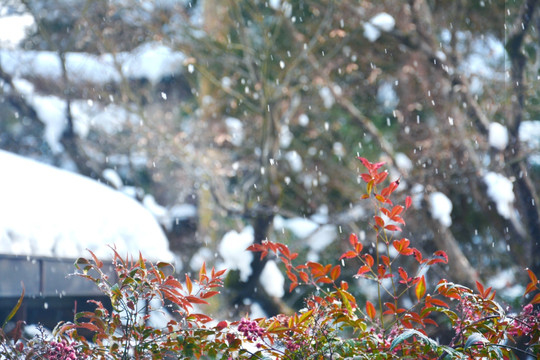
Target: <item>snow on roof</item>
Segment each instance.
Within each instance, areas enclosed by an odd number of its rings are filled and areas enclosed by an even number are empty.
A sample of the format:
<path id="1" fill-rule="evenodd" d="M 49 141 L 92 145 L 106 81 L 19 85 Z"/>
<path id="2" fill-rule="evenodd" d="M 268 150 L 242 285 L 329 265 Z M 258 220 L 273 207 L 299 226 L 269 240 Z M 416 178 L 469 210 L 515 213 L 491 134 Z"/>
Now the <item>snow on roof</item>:
<path id="1" fill-rule="evenodd" d="M 97 55 L 86 53 L 66 52 L 66 68 L 69 79 L 75 82 L 86 82 L 98 84 L 104 84 L 110 82 L 119 82 L 122 76 L 117 68 L 121 68 L 121 74 L 127 78 L 145 78 L 154 84 L 164 77 L 177 74 L 182 71 L 185 58 L 184 54 L 158 42 L 144 43 L 130 52 Z M 62 73 L 61 63 L 58 53 L 50 51 L 33 51 L 13 49 L 0 49 L 0 64 L 4 71 L 15 77 L 37 76 L 52 79 L 61 79 Z"/>
<path id="2" fill-rule="evenodd" d="M 122 193 L 88 178 L 43 164 L 0 150 L 0 165 L 2 169 L 0 180 L 0 253 L 41 256 L 70 257 L 88 256 L 87 248 L 103 259 L 110 258 L 111 250 L 107 245 L 114 245 L 121 255 L 129 253 L 137 257 L 140 250 L 144 257 L 150 260 L 173 261 L 173 255 L 170 251 L 166 237 L 151 213 L 140 204 Z"/>

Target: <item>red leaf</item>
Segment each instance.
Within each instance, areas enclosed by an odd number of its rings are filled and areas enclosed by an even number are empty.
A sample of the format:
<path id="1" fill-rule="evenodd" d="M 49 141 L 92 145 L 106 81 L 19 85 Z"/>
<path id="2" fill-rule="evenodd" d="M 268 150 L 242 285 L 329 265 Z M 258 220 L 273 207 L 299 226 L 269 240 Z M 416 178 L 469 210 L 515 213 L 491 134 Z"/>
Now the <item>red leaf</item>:
<path id="1" fill-rule="evenodd" d="M 369 301 L 366 301 L 366 311 L 368 315 L 371 319 L 374 319 L 376 315 L 376 311 L 373 304 Z"/>
<path id="2" fill-rule="evenodd" d="M 345 258 L 346 259 L 353 258 L 357 256 L 357 254 L 356 252 L 351 250 L 346 252 L 341 255 L 340 260 Z"/>
<path id="3" fill-rule="evenodd" d="M 390 267 L 390 261 L 389 257 L 385 255 L 381 255 L 381 258 L 384 264 L 388 267 Z"/>
<path id="4" fill-rule="evenodd" d="M 392 218 L 397 215 L 402 214 L 400 213 L 404 210 L 403 206 L 399 205 L 395 205 L 397 206 L 394 206 L 389 216 L 391 218 Z"/>
<path id="5" fill-rule="evenodd" d="M 439 251 L 435 251 L 434 255 L 439 256 L 444 258 L 444 263 L 447 264 L 448 262 L 448 257 L 446 253 L 447 252 L 445 252 L 441 250 L 437 250 Z"/>
<path id="6" fill-rule="evenodd" d="M 298 282 L 297 276 L 293 273 L 292 273 L 289 271 L 287 271 L 287 275 L 292 282 Z"/>
<path id="7" fill-rule="evenodd" d="M 206 301 L 194 296 L 189 295 L 185 297 L 187 301 L 192 302 L 190 303 L 201 304 L 209 304 Z"/>
<path id="8" fill-rule="evenodd" d="M 220 293 L 219 291 L 209 291 L 201 293 L 200 298 L 202 298 L 204 299 L 212 297 Z"/>
<path id="9" fill-rule="evenodd" d="M 352 233 L 349 236 L 349 241 L 351 245 L 352 246 L 354 247 L 358 242 L 358 238 L 356 234 Z"/>
<path id="10" fill-rule="evenodd" d="M 374 261 L 373 257 L 369 254 L 365 254 L 364 257 L 364 258 L 366 262 L 370 269 L 373 265 L 374 263 Z"/>
<path id="11" fill-rule="evenodd" d="M 390 224 L 383 227 L 387 230 L 392 231 L 401 231 L 403 230 L 399 227 L 395 225 L 391 224 Z"/>
<path id="12" fill-rule="evenodd" d="M 334 282 L 329 278 L 330 277 L 324 276 L 320 278 L 315 282 L 321 283 L 325 283 L 330 284 Z"/>
<path id="13" fill-rule="evenodd" d="M 307 273 L 303 271 L 301 271 L 300 270 L 299 275 L 303 282 L 307 283 L 309 281 L 309 277 Z"/>
<path id="14" fill-rule="evenodd" d="M 405 202 L 405 206 L 407 210 L 412 204 L 412 198 L 409 196 L 407 196 Z"/>
<path id="15" fill-rule="evenodd" d="M 408 276 L 407 272 L 401 267 L 399 267 L 398 270 L 400 276 L 403 280 L 399 282 L 405 283 L 405 284 L 411 280 Z"/>
<path id="16" fill-rule="evenodd" d="M 374 219 L 377 225 L 382 228 L 383 227 L 385 226 L 385 223 L 383 219 L 379 216 L 374 216 Z"/>
<path id="17" fill-rule="evenodd" d="M 225 320 L 221 321 L 214 327 L 219 331 L 220 331 L 227 327 L 228 325 L 227 321 L 223 321 Z"/>
<path id="18" fill-rule="evenodd" d="M 365 265 L 364 265 L 360 267 L 356 275 L 361 275 L 365 273 L 370 271 L 370 267 L 369 267 Z"/>
<path id="19" fill-rule="evenodd" d="M 292 292 L 298 285 L 299 284 L 294 282 L 292 283 L 291 284 L 289 290 L 289 292 Z"/>

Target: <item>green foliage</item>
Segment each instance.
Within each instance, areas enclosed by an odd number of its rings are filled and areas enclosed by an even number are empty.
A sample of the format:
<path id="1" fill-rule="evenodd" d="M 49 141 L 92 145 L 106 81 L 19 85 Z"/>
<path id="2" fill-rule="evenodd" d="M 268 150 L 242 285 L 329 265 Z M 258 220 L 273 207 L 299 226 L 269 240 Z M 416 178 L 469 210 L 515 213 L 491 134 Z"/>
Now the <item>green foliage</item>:
<path id="1" fill-rule="evenodd" d="M 495 292 L 477 282 L 475 290 L 441 279 L 435 288 L 430 290 L 425 276 L 431 267 L 450 261 L 442 250 L 426 256 L 406 238 L 397 239 L 395 235 L 405 223 L 403 216 L 412 203 L 408 196 L 403 205 L 392 203 L 392 194 L 398 188 L 399 179 L 378 190 L 389 174 L 381 170 L 384 163 L 372 163 L 363 158 L 359 158 L 368 170 L 360 176 L 367 184 L 363 199 L 372 201 L 375 212 L 372 224 L 376 238 L 375 255 L 370 254 L 355 234 L 349 236 L 350 249 L 342 253 L 337 264 L 323 264 L 311 261 L 296 265 L 297 254 L 284 244 L 268 241 L 250 246 L 249 250 L 260 253 L 262 258 L 273 254 L 283 262 L 290 282 L 290 292 L 300 285 L 312 289 L 303 309 L 291 315 L 281 314 L 270 318 L 218 321 L 195 311 L 196 306 L 207 304 L 205 300 L 218 294 L 225 270 L 208 272 L 204 264 L 196 280 L 187 275 L 183 283 L 167 273 L 172 265 L 164 263 L 150 264 L 141 256 L 136 260 L 121 257 L 113 248 L 113 261 L 116 278 L 112 279 L 102 271 L 103 262 L 92 253 L 90 259 L 81 258 L 76 261 L 77 274 L 96 284 L 111 300 L 112 312 L 95 300 L 95 310 L 76 314 L 73 322 L 59 324 L 54 331 L 54 340 L 39 336 L 27 342 L 14 341 L 1 331 L 0 354 L 6 359 L 43 358 L 125 359 L 163 359 L 168 358 L 191 359 L 324 359 L 471 359 L 475 358 L 512 359 L 519 354 L 536 355 L 540 353 L 540 314 L 532 305 L 540 303 L 540 283 L 533 271 L 527 270 L 530 280 L 524 294 L 537 293 L 517 314 L 510 313 L 495 300 Z M 363 278 L 376 283 L 379 295 L 377 305 L 366 300 L 362 305 L 349 291 L 349 284 L 341 275 L 344 260 L 359 266 L 354 278 Z M 152 311 L 164 310 L 151 308 L 156 299 L 160 305 L 167 305 L 174 316 L 163 329 L 148 325 Z M 453 338 L 445 345 L 433 338 L 434 328 L 445 323 L 444 318 L 453 330 Z M 397 259 L 402 257 L 413 258 L 418 265 L 408 270 L 398 266 Z M 404 307 L 399 300 L 410 292 L 416 300 L 412 306 Z M 389 294 L 393 300 L 384 303 L 384 294 Z M 522 349 L 516 344 L 526 344 Z"/>

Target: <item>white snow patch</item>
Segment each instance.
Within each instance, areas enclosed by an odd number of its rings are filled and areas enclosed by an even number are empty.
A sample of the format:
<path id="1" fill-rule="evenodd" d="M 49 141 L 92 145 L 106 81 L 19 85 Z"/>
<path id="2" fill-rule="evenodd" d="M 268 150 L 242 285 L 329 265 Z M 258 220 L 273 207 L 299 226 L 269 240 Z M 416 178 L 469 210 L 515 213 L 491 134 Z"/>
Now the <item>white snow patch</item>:
<path id="1" fill-rule="evenodd" d="M 286 153 L 285 156 L 286 160 L 288 161 L 292 171 L 297 173 L 302 171 L 303 167 L 303 162 L 301 157 L 297 152 L 293 150 Z"/>
<path id="2" fill-rule="evenodd" d="M 123 186 L 123 182 L 120 176 L 115 170 L 111 169 L 105 169 L 102 173 L 103 178 L 111 185 L 115 188 L 120 190 Z"/>
<path id="3" fill-rule="evenodd" d="M 66 67 L 68 78 L 74 82 L 87 82 L 99 84 L 104 84 L 110 82 L 118 82 L 123 78 L 145 78 L 155 84 L 165 77 L 182 72 L 185 55 L 157 42 L 143 44 L 131 52 L 125 52 L 114 54 L 107 54 L 97 55 L 85 53 L 66 53 Z M 61 79 L 62 73 L 60 58 L 56 52 L 48 51 L 28 51 L 1 49 L 0 54 L 0 64 L 5 71 L 15 77 L 39 76 L 51 79 Z"/>
<path id="4" fill-rule="evenodd" d="M 170 220 L 168 210 L 164 207 L 162 205 L 158 204 L 153 195 L 149 194 L 146 194 L 143 199 L 142 203 L 152 214 L 156 219 L 160 223 L 166 226 L 170 225 Z"/>
<path id="5" fill-rule="evenodd" d="M 409 157 L 405 154 L 400 152 L 396 153 L 395 157 L 396 165 L 399 169 L 406 172 L 410 172 L 413 168 L 413 164 Z"/>
<path id="6" fill-rule="evenodd" d="M 279 136 L 280 147 L 285 149 L 289 147 L 294 137 L 293 133 L 290 130 L 288 125 L 287 124 L 283 124 L 280 129 L 280 138 Z"/>
<path id="7" fill-rule="evenodd" d="M 501 151 L 505 149 L 508 144 L 508 131 L 506 127 L 496 122 L 492 122 L 489 126 L 489 131 L 488 138 L 490 146 L 491 146 Z"/>
<path id="8" fill-rule="evenodd" d="M 326 109 L 330 109 L 334 104 L 335 103 L 335 99 L 331 91 L 328 87 L 323 87 L 319 90 L 319 94 L 322 100 L 323 100 L 323 104 Z"/>
<path id="9" fill-rule="evenodd" d="M 278 267 L 275 261 L 269 259 L 266 263 L 261 273 L 260 278 L 261 283 L 268 295 L 280 298 L 284 296 L 284 288 L 285 280 L 283 275 L 281 271 Z"/>
<path id="10" fill-rule="evenodd" d="M 432 217 L 440 222 L 443 226 L 448 227 L 452 224 L 451 214 L 452 210 L 452 203 L 450 199 L 446 195 L 441 192 L 435 192 L 430 194 L 429 198 L 430 204 L 430 209 Z"/>
<path id="11" fill-rule="evenodd" d="M 168 247 L 168 241 L 152 215 L 140 204 L 123 194 L 93 180 L 0 150 L 0 162 L 4 170 L 0 185 L 0 253 L 8 254 L 65 257 L 75 258 L 88 255 L 86 249 L 92 250 L 99 257 L 105 258 L 110 257 L 111 251 L 108 245 L 114 245 L 120 254 L 130 253 L 136 257 L 139 251 L 150 260 L 172 261 L 174 258 Z"/>
<path id="12" fill-rule="evenodd" d="M 230 270 L 240 270 L 240 280 L 246 282 L 251 274 L 252 273 L 251 264 L 253 257 L 253 253 L 246 250 L 254 241 L 253 227 L 247 226 L 239 233 L 234 230 L 227 232 L 223 237 L 218 247 L 218 251 L 224 261 L 224 266 Z"/>
<path id="13" fill-rule="evenodd" d="M 231 117 L 229 117 L 225 119 L 225 123 L 227 128 L 227 130 L 231 138 L 230 140 L 232 144 L 236 146 L 240 146 L 243 142 L 244 138 L 244 134 L 243 125 L 241 121 L 239 119 Z"/>
<path id="14" fill-rule="evenodd" d="M 395 20 L 390 14 L 383 12 L 378 14 L 371 18 L 368 22 L 364 23 L 364 36 L 371 42 L 375 41 L 381 36 L 381 31 L 386 32 L 392 31 L 395 26 Z"/>
<path id="15" fill-rule="evenodd" d="M 0 16 L 0 47 L 11 48 L 16 48 L 25 37 L 29 31 L 35 28 L 35 22 L 33 16 L 27 13 L 19 15 Z"/>
<path id="16" fill-rule="evenodd" d="M 385 12 L 383 12 L 378 14 L 371 18 L 370 23 L 375 26 L 379 29 L 383 31 L 388 32 L 393 30 L 395 26 L 395 19 L 389 14 Z"/>
<path id="17" fill-rule="evenodd" d="M 310 120 L 309 121 L 309 117 L 304 113 L 303 113 L 299 115 L 298 119 L 299 125 L 304 126 L 304 127 L 308 125 Z"/>
<path id="18" fill-rule="evenodd" d="M 519 137 L 520 141 L 525 142 L 529 147 L 533 148 L 540 149 L 540 120 L 533 121 L 522 121 L 519 128 Z"/>
<path id="19" fill-rule="evenodd" d="M 484 181 L 487 186 L 487 194 L 495 203 L 498 211 L 500 215 L 507 219 L 511 217 L 513 209 L 513 204 L 515 197 L 513 190 L 513 185 L 511 181 L 503 175 L 493 172 L 488 172 L 484 177 Z"/>

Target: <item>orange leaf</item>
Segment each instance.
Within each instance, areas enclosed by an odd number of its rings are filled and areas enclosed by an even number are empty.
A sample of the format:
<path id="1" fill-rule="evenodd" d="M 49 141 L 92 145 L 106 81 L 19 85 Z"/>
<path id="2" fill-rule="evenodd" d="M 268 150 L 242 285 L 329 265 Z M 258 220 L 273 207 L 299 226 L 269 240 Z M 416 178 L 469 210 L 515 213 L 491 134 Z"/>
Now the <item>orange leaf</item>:
<path id="1" fill-rule="evenodd" d="M 531 300 L 530 304 L 535 304 L 540 303 L 540 293 L 536 294 L 532 300 Z"/>
<path id="2" fill-rule="evenodd" d="M 339 276 L 341 272 L 341 269 L 339 265 L 335 265 L 332 269 L 330 273 L 330 275 L 331 279 L 335 281 Z"/>
<path id="3" fill-rule="evenodd" d="M 192 292 L 192 282 L 189 276 L 186 273 L 185 277 L 186 275 L 186 285 L 188 292 L 188 294 L 191 294 Z"/>
<path id="4" fill-rule="evenodd" d="M 424 275 L 422 275 L 422 276 L 416 285 L 415 292 L 418 302 L 423 297 L 426 291 L 426 284 Z"/>
<path id="5" fill-rule="evenodd" d="M 527 269 L 528 273 L 532 283 L 537 284 L 538 282 L 537 276 L 535 275 L 531 269 Z"/>
<path id="6" fill-rule="evenodd" d="M 368 315 L 371 319 L 374 319 L 376 315 L 376 311 L 373 304 L 369 301 L 366 301 L 366 311 Z"/>

